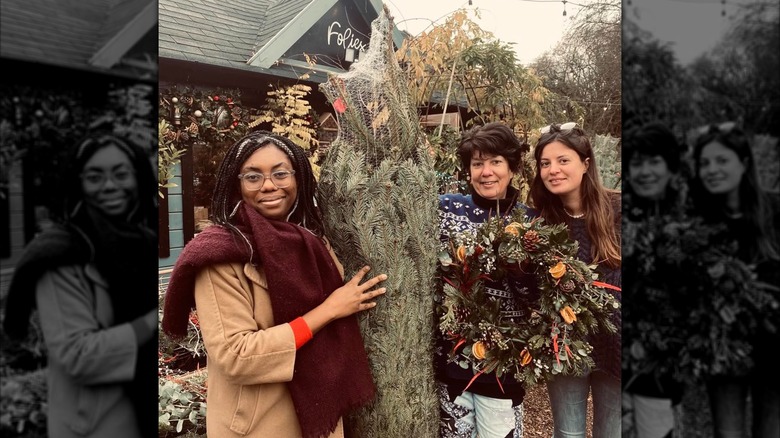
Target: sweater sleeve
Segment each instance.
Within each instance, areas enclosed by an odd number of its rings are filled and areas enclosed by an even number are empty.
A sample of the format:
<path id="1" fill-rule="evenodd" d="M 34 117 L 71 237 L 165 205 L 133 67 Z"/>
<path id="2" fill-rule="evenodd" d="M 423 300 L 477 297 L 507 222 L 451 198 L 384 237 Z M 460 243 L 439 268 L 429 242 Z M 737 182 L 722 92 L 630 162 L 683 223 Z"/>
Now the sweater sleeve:
<path id="1" fill-rule="evenodd" d="M 313 338 L 313 333 L 303 317 L 299 317 L 290 322 L 290 325 L 293 331 L 295 340 L 296 349 L 300 349 L 304 345 Z"/>
<path id="2" fill-rule="evenodd" d="M 204 342 L 209 356 L 209 366 L 219 367 L 229 380 L 236 384 L 249 385 L 290 381 L 293 375 L 296 352 L 296 343 L 293 329 L 287 321 L 268 324 L 257 322 L 256 313 L 271 315 L 271 309 L 256 309 L 259 301 L 259 286 L 251 282 L 243 275 L 239 264 L 227 264 L 204 268 L 197 276 L 195 283 L 195 302 Z"/>

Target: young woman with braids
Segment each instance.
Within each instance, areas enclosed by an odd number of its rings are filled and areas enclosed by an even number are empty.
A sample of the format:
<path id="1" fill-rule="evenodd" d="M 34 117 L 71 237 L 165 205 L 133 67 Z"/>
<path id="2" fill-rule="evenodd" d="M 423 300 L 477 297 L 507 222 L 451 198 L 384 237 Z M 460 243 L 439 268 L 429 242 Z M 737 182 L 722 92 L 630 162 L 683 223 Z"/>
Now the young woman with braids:
<path id="1" fill-rule="evenodd" d="M 37 309 L 48 356 L 47 437 L 95 437 L 136 438 L 157 436 L 158 412 L 153 402 L 158 388 L 157 347 L 158 296 L 157 291 L 156 181 L 149 157 L 134 144 L 109 132 L 94 132 L 77 145 L 67 183 L 65 220 L 40 234 L 29 244 L 17 265 L 10 286 L 3 329 L 13 338 L 25 339 L 32 310 Z"/>
<path id="2" fill-rule="evenodd" d="M 589 264 L 598 264 L 599 281 L 608 284 L 608 288 L 620 302 L 621 270 L 621 205 L 619 192 L 605 188 L 601 182 L 592 145 L 584 130 L 571 121 L 562 125 L 551 125 L 544 128 L 534 150 L 537 171 L 530 188 L 533 205 L 548 224 L 566 223 L 571 237 L 579 243 L 577 258 Z M 592 392 L 594 411 L 593 437 L 616 438 L 621 435 L 621 359 L 620 312 L 616 310 L 612 319 L 617 328 L 617 333 L 601 333 L 590 339 L 596 368 L 584 376 L 559 376 L 547 382 L 554 423 L 554 438 L 586 436 L 587 401 L 589 392 Z"/>
<path id="3" fill-rule="evenodd" d="M 374 399 L 375 389 L 355 314 L 376 306 L 372 300 L 385 292 L 384 288 L 371 289 L 387 277 L 382 273 L 360 284 L 369 269 L 365 267 L 345 284 L 342 267 L 324 236 L 323 222 L 316 205 L 316 182 L 304 150 L 284 137 L 258 130 L 238 140 L 227 152 L 219 170 L 212 203 L 212 224 L 187 244 L 176 263 L 165 298 L 162 330 L 174 339 L 186 335 L 190 311 L 195 306 L 208 356 L 208 401 L 207 428 L 209 436 L 308 438 L 343 436 L 342 416 Z"/>

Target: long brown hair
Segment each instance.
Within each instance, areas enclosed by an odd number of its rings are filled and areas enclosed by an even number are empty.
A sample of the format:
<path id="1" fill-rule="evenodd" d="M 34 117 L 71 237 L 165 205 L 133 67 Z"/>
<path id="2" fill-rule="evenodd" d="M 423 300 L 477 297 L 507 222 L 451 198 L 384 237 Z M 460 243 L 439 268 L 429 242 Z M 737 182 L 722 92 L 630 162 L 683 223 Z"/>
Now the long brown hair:
<path id="1" fill-rule="evenodd" d="M 742 130 L 736 127 L 722 128 L 716 125 L 712 125 L 695 141 L 693 158 L 696 168 L 696 177 L 693 181 L 691 195 L 696 212 L 709 219 L 724 217 L 724 197 L 709 193 L 702 185 L 700 173 L 700 160 L 704 147 L 713 143 L 717 143 L 735 152 L 745 166 L 745 171 L 738 188 L 740 212 L 744 215 L 750 229 L 743 230 L 743 236 L 751 236 L 758 260 L 780 260 L 780 250 L 777 243 L 777 236 L 773 222 L 774 212 L 768 195 L 760 185 L 749 136 Z"/>
<path id="2" fill-rule="evenodd" d="M 534 156 L 536 163 L 536 172 L 530 188 L 533 205 L 539 212 L 546 222 L 551 224 L 568 223 L 568 221 L 561 198 L 548 190 L 542 181 L 540 161 L 543 150 L 549 144 L 557 141 L 575 151 L 583 162 L 588 158 L 590 163 L 581 183 L 582 208 L 587 213 L 585 217 L 587 233 L 592 243 L 592 251 L 593 263 L 603 263 L 612 268 L 621 267 L 621 254 L 620 227 L 621 217 L 619 192 L 605 187 L 601 181 L 593 149 L 590 141 L 583 130 L 577 127 L 567 130 L 561 130 L 559 125 L 552 125 L 549 131 L 540 137 L 534 150 Z"/>

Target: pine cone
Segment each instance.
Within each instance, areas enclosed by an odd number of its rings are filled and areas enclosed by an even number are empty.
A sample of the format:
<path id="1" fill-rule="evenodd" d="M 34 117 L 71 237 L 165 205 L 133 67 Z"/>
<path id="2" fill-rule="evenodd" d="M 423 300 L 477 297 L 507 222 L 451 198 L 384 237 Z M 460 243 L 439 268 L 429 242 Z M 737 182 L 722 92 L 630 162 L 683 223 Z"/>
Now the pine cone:
<path id="1" fill-rule="evenodd" d="M 186 130 L 189 134 L 193 136 L 197 136 L 199 130 L 198 125 L 194 122 L 192 122 L 187 128 Z"/>
<path id="2" fill-rule="evenodd" d="M 522 239 L 522 243 L 523 247 L 527 252 L 532 253 L 538 250 L 541 242 L 541 238 L 536 230 L 529 230 L 523 235 Z"/>
<path id="3" fill-rule="evenodd" d="M 495 327 L 490 327 L 483 333 L 482 340 L 486 347 L 490 350 L 496 347 L 503 350 L 507 348 L 507 341 L 504 337 L 502 333 Z"/>
<path id="4" fill-rule="evenodd" d="M 564 292 L 572 292 L 575 288 L 576 287 L 575 283 L 571 280 L 567 280 L 567 281 L 561 284 L 560 287 Z"/>
<path id="5" fill-rule="evenodd" d="M 481 340 L 485 347 L 489 350 L 493 349 L 495 345 L 495 338 L 489 333 L 483 333 L 482 336 Z"/>
<path id="6" fill-rule="evenodd" d="M 470 315 L 470 311 L 468 308 L 459 306 L 454 306 L 453 310 L 457 322 L 459 323 L 463 323 L 467 322 Z"/>

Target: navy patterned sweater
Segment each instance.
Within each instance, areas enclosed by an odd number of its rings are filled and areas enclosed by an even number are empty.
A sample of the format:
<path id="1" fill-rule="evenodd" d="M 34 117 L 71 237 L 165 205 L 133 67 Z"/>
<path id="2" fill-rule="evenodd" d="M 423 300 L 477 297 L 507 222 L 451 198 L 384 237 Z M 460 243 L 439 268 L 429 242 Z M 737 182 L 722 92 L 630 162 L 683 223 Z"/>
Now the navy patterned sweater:
<path id="1" fill-rule="evenodd" d="M 448 242 L 450 232 L 459 232 L 467 230 L 474 230 L 491 217 L 495 217 L 499 213 L 503 216 L 510 216 L 513 210 L 519 208 L 525 209 L 528 217 L 535 217 L 538 212 L 514 200 L 518 194 L 516 189 L 509 187 L 506 198 L 498 201 L 484 198 L 475 193 L 471 195 L 453 194 L 440 195 L 439 200 L 440 239 L 443 245 Z M 532 276 L 508 276 L 499 281 L 485 281 L 485 285 L 487 292 L 501 300 L 502 313 L 510 318 L 521 320 L 528 317 L 527 313 L 531 303 L 538 300 L 539 293 Z M 447 362 L 448 353 L 454 346 L 453 342 L 446 339 L 439 332 L 437 341 L 436 356 L 436 369 L 437 379 L 447 384 L 451 399 L 461 393 L 476 373 L 472 368 L 464 369 L 457 364 Z M 479 376 L 468 388 L 468 392 L 495 398 L 512 399 L 514 405 L 521 403 L 525 394 L 525 388 L 510 375 L 502 375 L 500 387 L 495 373 L 486 373 Z"/>

